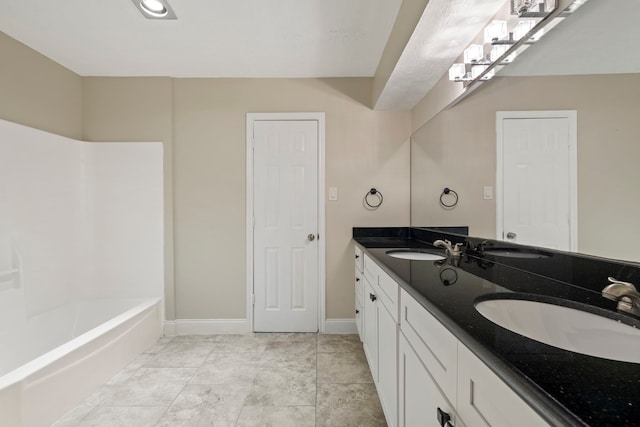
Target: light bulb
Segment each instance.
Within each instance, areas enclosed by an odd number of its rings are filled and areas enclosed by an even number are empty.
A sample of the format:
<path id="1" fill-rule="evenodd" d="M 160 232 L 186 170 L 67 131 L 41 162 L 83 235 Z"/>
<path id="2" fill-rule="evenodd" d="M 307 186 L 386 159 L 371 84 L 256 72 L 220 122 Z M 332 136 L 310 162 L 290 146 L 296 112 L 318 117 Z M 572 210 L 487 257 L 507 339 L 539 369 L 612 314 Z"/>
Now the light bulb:
<path id="1" fill-rule="evenodd" d="M 519 40 L 531 30 L 535 25 L 535 21 L 530 19 L 520 20 L 513 30 L 513 35 L 515 41 Z"/>
<path id="2" fill-rule="evenodd" d="M 449 72 L 449 80 L 453 81 L 460 80 L 464 78 L 466 73 L 466 65 L 462 63 L 455 63 L 450 67 Z"/>
<path id="3" fill-rule="evenodd" d="M 507 22 L 502 20 L 493 20 L 484 30 L 484 42 L 488 43 L 505 38 L 508 34 L 507 26 Z"/>
<path id="4" fill-rule="evenodd" d="M 464 50 L 464 63 L 471 63 L 481 61 L 484 57 L 484 53 L 483 46 L 478 44 L 471 44 L 468 48 Z"/>

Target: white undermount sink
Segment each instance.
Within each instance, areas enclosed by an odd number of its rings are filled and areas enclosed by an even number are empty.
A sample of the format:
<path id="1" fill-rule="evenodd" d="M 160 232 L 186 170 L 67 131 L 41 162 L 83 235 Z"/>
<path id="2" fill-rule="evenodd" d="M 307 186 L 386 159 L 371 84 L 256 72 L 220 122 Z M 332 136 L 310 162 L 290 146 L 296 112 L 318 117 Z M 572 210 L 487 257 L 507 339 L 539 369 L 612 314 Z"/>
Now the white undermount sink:
<path id="1" fill-rule="evenodd" d="M 596 314 L 559 305 L 529 300 L 515 299 L 490 299 L 476 303 L 476 310 L 490 321 L 506 329 L 543 343 L 569 351 L 602 358 L 626 362 L 640 363 L 640 329 Z"/>
<path id="2" fill-rule="evenodd" d="M 407 250 L 401 249 L 399 250 L 392 250 L 386 251 L 386 254 L 392 257 L 397 258 L 411 260 L 418 260 L 433 261 L 446 259 L 446 257 L 441 255 L 429 252 L 416 250 Z"/>

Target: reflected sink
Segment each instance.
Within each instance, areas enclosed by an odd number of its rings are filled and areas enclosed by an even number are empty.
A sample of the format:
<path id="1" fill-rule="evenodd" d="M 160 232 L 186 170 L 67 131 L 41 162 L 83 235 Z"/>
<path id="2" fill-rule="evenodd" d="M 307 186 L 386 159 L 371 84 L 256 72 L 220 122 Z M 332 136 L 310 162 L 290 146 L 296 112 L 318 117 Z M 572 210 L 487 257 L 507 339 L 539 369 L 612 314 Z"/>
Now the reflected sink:
<path id="1" fill-rule="evenodd" d="M 422 260 L 433 261 L 446 259 L 446 257 L 441 255 L 429 252 L 412 249 L 413 250 L 406 250 L 392 250 L 386 251 L 386 254 L 392 257 L 397 258 L 411 260 Z"/>
<path id="2" fill-rule="evenodd" d="M 510 248 L 485 248 L 482 253 L 486 254 L 491 255 L 499 257 L 520 258 L 533 259 L 542 258 L 546 258 L 552 255 L 548 253 L 543 251 L 534 250 L 530 249 Z"/>
<path id="3" fill-rule="evenodd" d="M 492 322 L 504 328 L 532 339 L 562 349 L 591 356 L 613 360 L 636 363 L 640 363 L 640 329 L 606 317 L 577 309 L 549 303 L 519 299 L 491 299 L 477 302 L 475 306 L 478 312 Z"/>

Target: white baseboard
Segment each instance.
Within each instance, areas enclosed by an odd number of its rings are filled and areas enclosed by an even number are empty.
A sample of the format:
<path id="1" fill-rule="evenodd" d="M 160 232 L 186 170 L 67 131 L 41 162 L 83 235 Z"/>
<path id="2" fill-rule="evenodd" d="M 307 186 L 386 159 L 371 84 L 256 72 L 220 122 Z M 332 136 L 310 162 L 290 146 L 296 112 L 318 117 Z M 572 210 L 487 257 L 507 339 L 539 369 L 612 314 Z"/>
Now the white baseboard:
<path id="1" fill-rule="evenodd" d="M 220 334 L 238 334 L 251 333 L 252 331 L 248 320 L 244 319 L 179 319 L 175 320 L 167 320 L 164 324 L 164 335 L 169 336 L 192 335 Z M 326 319 L 323 326 L 322 333 L 329 334 L 353 334 L 357 333 L 355 319 Z"/>
<path id="2" fill-rule="evenodd" d="M 326 319 L 324 323 L 323 333 L 328 334 L 356 334 L 357 330 L 356 326 L 355 319 Z"/>
<path id="3" fill-rule="evenodd" d="M 164 332 L 165 336 L 196 335 L 219 334 L 242 334 L 252 332 L 248 319 L 178 319 L 173 321 L 165 321 L 164 328 Z"/>

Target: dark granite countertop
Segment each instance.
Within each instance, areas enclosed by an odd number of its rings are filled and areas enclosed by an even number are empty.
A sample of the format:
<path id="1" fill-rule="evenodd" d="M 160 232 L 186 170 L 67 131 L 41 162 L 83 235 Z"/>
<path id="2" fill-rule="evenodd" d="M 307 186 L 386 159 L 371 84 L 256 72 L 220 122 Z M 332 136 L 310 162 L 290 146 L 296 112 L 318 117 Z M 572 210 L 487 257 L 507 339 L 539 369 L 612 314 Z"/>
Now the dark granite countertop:
<path id="1" fill-rule="evenodd" d="M 606 284 L 606 277 L 617 274 L 621 276 L 620 280 L 637 277 L 640 272 L 634 265 L 606 260 L 587 262 L 562 253 L 567 259 L 546 260 L 547 264 L 554 273 L 551 278 L 543 276 L 544 269 L 537 260 L 530 260 L 533 271 L 526 271 L 526 261 L 517 258 L 511 266 L 508 260 L 497 263 L 495 257 L 476 253 L 445 261 L 412 261 L 390 257 L 385 252 L 390 249 L 403 248 L 420 248 L 444 253 L 429 243 L 437 238 L 448 238 L 453 241 L 463 241 L 466 236 L 428 231 L 413 232 L 407 228 L 387 229 L 354 229 L 354 241 L 411 295 L 446 326 L 464 344 L 481 359 L 552 426 L 640 426 L 640 364 L 609 360 L 567 351 L 541 343 L 505 329 L 489 321 L 476 311 L 475 304 L 479 298 L 496 297 L 507 294 L 511 297 L 544 301 L 551 299 L 564 301 L 569 305 L 574 303 L 587 304 L 589 310 L 640 328 L 640 320 L 617 312 L 615 303 L 602 297 L 600 291 Z M 567 278 L 586 279 L 585 267 L 595 279 L 583 286 L 578 286 Z"/>

